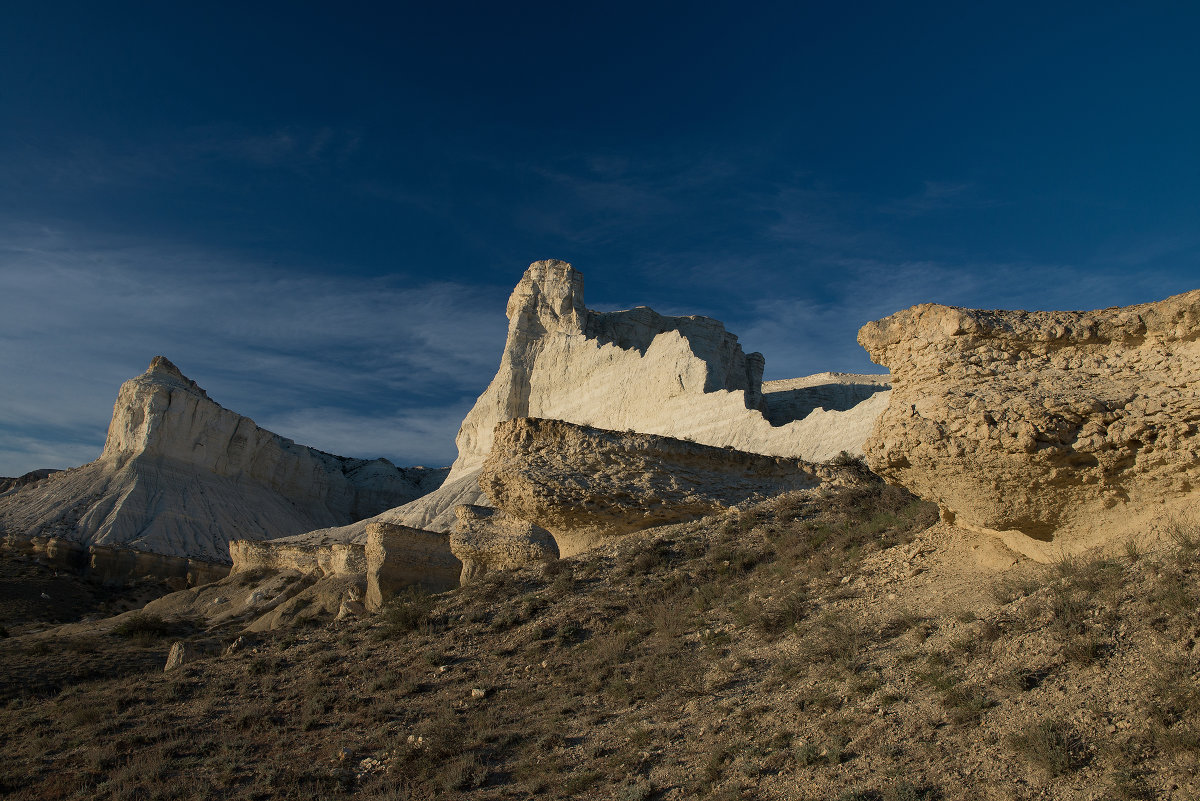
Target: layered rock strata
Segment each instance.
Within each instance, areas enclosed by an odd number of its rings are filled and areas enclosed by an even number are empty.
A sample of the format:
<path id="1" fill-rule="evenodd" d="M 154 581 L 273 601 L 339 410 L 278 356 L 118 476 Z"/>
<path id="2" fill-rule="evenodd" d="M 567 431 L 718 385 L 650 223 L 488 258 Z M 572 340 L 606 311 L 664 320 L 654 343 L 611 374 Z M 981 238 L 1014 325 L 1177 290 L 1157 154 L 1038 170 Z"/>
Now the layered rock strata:
<path id="1" fill-rule="evenodd" d="M 493 446 L 480 475 L 480 486 L 497 507 L 513 516 L 533 522 L 551 532 L 563 557 L 574 555 L 612 537 L 660 525 L 698 518 L 752 499 L 854 480 L 853 470 L 709 446 L 662 436 L 604 430 L 560 421 L 523 418 L 502 422 L 495 427 Z"/>
<path id="2" fill-rule="evenodd" d="M 366 607 L 376 612 L 403 587 L 419 586 L 431 592 L 441 592 L 458 587 L 462 564 L 451 551 L 448 534 L 379 522 L 373 522 L 367 526 L 366 559 Z"/>
<path id="3" fill-rule="evenodd" d="M 465 584 L 492 570 L 510 570 L 559 558 L 558 546 L 550 532 L 526 520 L 512 516 L 499 509 L 474 505 L 461 505 L 455 508 L 457 523 L 449 538 L 450 549 L 463 564 L 460 583 Z"/>
<path id="4" fill-rule="evenodd" d="M 144 374 L 121 385 L 102 456 L 93 463 L 58 473 L 0 497 L 0 534 L 23 537 L 49 536 L 90 545 L 116 546 L 163 555 L 228 562 L 228 543 L 234 539 L 260 540 L 350 523 L 418 497 L 439 485 L 446 471 L 397 468 L 387 461 L 350 459 L 307 448 L 256 426 L 253 421 L 221 407 L 165 358 L 156 356 Z"/>
<path id="5" fill-rule="evenodd" d="M 1001 533 L 1009 545 L 1041 560 L 1152 529 L 1153 522 L 1196 506 L 1200 467 L 1200 289 L 1155 303 L 1085 312 L 982 311 L 929 304 L 919 305 L 863 327 L 858 339 L 875 361 L 892 369 L 892 400 L 865 447 L 871 469 L 940 505 L 944 518 L 964 526 Z"/>
<path id="6" fill-rule="evenodd" d="M 509 328 L 498 372 L 462 423 L 457 438 L 458 456 L 444 485 L 422 498 L 378 516 L 377 520 L 444 532 L 454 528 L 456 506 L 488 504 L 476 478 L 492 447 L 492 431 L 500 421 L 523 417 L 559 419 L 583 425 L 691 439 L 699 443 L 776 456 L 815 461 L 829 460 L 845 450 L 858 456 L 877 416 L 887 405 L 887 377 L 825 373 L 805 379 L 762 383 L 764 360 L 759 353 L 744 354 L 737 337 L 716 320 L 697 316 L 668 317 L 642 306 L 627 311 L 597 312 L 585 307 L 582 274 L 564 261 L 550 260 L 531 263 L 507 302 Z M 342 529 L 311 532 L 305 541 L 363 540 L 364 523 Z"/>
<path id="7" fill-rule="evenodd" d="M 100 545 L 88 545 L 60 538 L 35 537 L 31 539 L 9 538 L 4 541 L 4 546 L 23 554 L 36 557 L 57 568 L 72 571 L 97 579 L 106 584 L 119 585 L 148 576 L 166 580 L 168 584 L 180 589 L 190 586 L 196 586 L 219 580 L 229 574 L 231 568 L 226 564 L 182 557 L 174 557 Z"/>
<path id="8" fill-rule="evenodd" d="M 244 541 L 235 541 L 230 544 L 230 553 L 233 563 L 230 573 L 235 574 L 259 570 L 290 570 L 302 573 L 315 573 L 322 576 L 362 576 L 366 574 L 367 566 L 364 545 L 352 543 L 334 543 L 323 545 L 280 544 L 269 542 Z"/>

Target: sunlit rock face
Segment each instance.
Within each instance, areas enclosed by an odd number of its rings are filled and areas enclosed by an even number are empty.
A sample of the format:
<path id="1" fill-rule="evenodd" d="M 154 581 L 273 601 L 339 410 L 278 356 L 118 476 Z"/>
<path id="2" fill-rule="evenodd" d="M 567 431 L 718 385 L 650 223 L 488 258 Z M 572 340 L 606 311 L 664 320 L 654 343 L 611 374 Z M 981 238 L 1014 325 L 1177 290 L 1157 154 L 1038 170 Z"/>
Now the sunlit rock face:
<path id="1" fill-rule="evenodd" d="M 450 535 L 450 546 L 453 553 L 463 563 L 460 584 L 466 584 L 493 570 L 512 570 L 557 559 L 560 555 L 557 543 L 549 532 L 539 526 L 495 508 L 470 505 L 458 505 L 455 510 L 457 523 Z"/>
<path id="2" fill-rule="evenodd" d="M 557 419 L 584 425 L 691 439 L 699 443 L 762 454 L 818 461 L 830 459 L 845 451 L 859 455 L 874 422 L 887 403 L 887 376 L 859 376 L 826 373 L 806 379 L 762 383 L 764 360 L 759 353 L 744 354 L 737 337 L 716 320 L 695 316 L 668 317 L 645 307 L 602 313 L 585 307 L 582 274 L 565 261 L 549 260 L 532 263 L 508 299 L 509 328 L 498 372 L 463 422 L 457 437 L 458 456 L 443 487 L 378 519 L 443 532 L 454 528 L 456 506 L 488 504 L 477 483 L 478 472 L 492 447 L 492 432 L 498 422 L 523 417 Z M 315 538 L 363 538 L 361 523 L 347 530 L 314 533 Z"/>
<path id="3" fill-rule="evenodd" d="M 961 525 L 1003 533 L 1009 544 L 1042 559 L 1120 538 L 1150 534 L 1156 523 L 1195 505 L 1200 468 L 1200 293 L 1200 289 L 1155 303 L 1085 312 L 984 311 L 923 304 L 862 327 L 858 339 L 875 361 L 892 369 L 892 399 L 865 448 L 871 469 L 940 506 L 945 517 Z"/>
<path id="4" fill-rule="evenodd" d="M 215 403 L 167 359 L 156 356 L 145 373 L 121 385 L 101 458 L 81 467 L 63 471 L 0 497 L 0 533 L 12 537 L 50 536 L 81 543 L 123 547 L 151 553 L 228 562 L 231 539 L 257 540 L 289 535 L 325 526 L 346 524 L 420 496 L 439 485 L 446 471 L 395 467 L 385 460 L 348 459 L 298 445 Z"/>
<path id="5" fill-rule="evenodd" d="M 561 421 L 522 418 L 501 422 L 495 429 L 493 446 L 480 475 L 480 485 L 501 511 L 544 528 L 552 534 L 562 556 L 571 556 L 617 536 L 659 525 L 695 519 L 744 502 L 789 492 L 857 482 L 859 475 L 854 469 L 709 446 L 679 439 L 581 426 Z"/>

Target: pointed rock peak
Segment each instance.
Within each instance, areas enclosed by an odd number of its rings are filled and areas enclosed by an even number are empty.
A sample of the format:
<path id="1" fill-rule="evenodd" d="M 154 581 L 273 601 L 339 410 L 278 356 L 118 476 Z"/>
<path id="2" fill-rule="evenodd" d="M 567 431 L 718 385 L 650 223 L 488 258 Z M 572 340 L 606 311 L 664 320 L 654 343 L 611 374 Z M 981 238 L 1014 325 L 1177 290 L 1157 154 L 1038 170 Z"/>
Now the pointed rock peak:
<path id="1" fill-rule="evenodd" d="M 507 314 L 511 325 L 520 330 L 536 329 L 557 330 L 568 327 L 581 330 L 586 319 L 587 311 L 584 304 L 583 275 L 565 261 L 551 259 L 532 262 L 510 297 L 507 307 Z"/>
<path id="2" fill-rule="evenodd" d="M 208 397 L 206 392 L 193 381 L 185 376 L 176 365 L 164 356 L 154 356 L 143 376 L 159 383 L 166 383 L 181 387 L 197 393 L 206 398 Z"/>

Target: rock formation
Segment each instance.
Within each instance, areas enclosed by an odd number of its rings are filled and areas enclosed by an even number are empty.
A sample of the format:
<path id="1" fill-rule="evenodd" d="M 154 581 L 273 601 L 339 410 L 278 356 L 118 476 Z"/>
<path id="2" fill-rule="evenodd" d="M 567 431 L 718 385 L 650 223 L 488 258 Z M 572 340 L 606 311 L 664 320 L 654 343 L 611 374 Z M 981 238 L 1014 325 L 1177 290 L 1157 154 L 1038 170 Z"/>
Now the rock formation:
<path id="1" fill-rule="evenodd" d="M 241 540 L 230 543 L 230 553 L 233 563 L 230 573 L 234 574 L 263 570 L 289 570 L 304 574 L 313 573 L 323 576 L 364 576 L 367 568 L 364 545 L 354 543 L 335 543 L 324 545 L 281 544 Z"/>
<path id="2" fill-rule="evenodd" d="M 543 528 L 494 508 L 474 505 L 461 505 L 455 508 L 457 523 L 449 538 L 450 549 L 463 564 L 460 583 L 465 584 L 491 570 L 510 570 L 559 558 L 558 547 L 552 535 Z"/>
<path id="3" fill-rule="evenodd" d="M 1200 500 L 1194 493 L 1200 471 L 1200 289 L 1155 303 L 1085 312 L 980 311 L 929 304 L 914 307 L 863 327 L 858 338 L 876 362 L 891 368 L 894 384 L 890 404 L 865 447 L 868 463 L 877 473 L 940 505 L 945 518 L 963 526 L 1002 533 L 1009 546 L 1042 560 L 1120 537 L 1147 532 L 1153 521 L 1176 513 Z"/>
<path id="4" fill-rule="evenodd" d="M 445 483 L 437 490 L 406 505 L 379 515 L 376 520 L 446 532 L 454 527 L 456 506 L 488 503 L 477 482 L 478 473 L 492 446 L 492 432 L 498 422 L 521 417 L 559 419 L 579 424 L 691 439 L 700 443 L 789 458 L 823 462 L 845 451 L 858 455 L 875 419 L 887 405 L 887 376 L 859 376 L 826 373 L 804 379 L 762 383 L 763 356 L 743 353 L 737 338 L 718 321 L 701 316 L 666 317 L 646 307 L 614 312 L 589 311 L 584 304 L 582 275 L 566 262 L 550 260 L 532 263 L 508 300 L 509 329 L 498 373 L 465 418 L 457 436 L 458 456 Z M 365 523 L 344 528 L 311 532 L 304 541 L 363 540 Z"/>
<path id="5" fill-rule="evenodd" d="M 374 522 L 367 525 L 366 559 L 366 606 L 372 610 L 377 610 L 402 587 L 417 585 L 431 592 L 441 592 L 458 587 L 463 564 L 451 552 L 448 535 L 388 523 Z"/>
<path id="6" fill-rule="evenodd" d="M 853 470 L 827 465 L 813 465 L 797 460 L 749 453 L 660 436 L 604 430 L 555 420 L 514 419 L 496 425 L 493 446 L 480 475 L 480 486 L 498 508 L 514 516 L 537 523 L 552 533 L 562 556 L 571 556 L 614 536 L 669 523 L 699 518 L 748 500 L 794 490 L 813 489 L 824 483 L 853 480 Z"/>
<path id="7" fill-rule="evenodd" d="M 52 474 L 61 471 L 51 468 L 43 468 L 28 472 L 18 477 L 0 477 L 0 495 L 39 482 Z"/>
<path id="8" fill-rule="evenodd" d="M 218 405 L 164 357 L 155 357 L 146 373 L 121 385 L 102 455 L 92 463 L 60 473 L 0 497 L 0 535 L 29 538 L 43 535 L 90 545 L 116 546 L 165 555 L 228 562 L 228 543 L 234 539 L 267 539 L 352 522 L 413 499 L 438 486 L 446 472 L 420 468 L 400 469 L 381 459 L 371 461 L 344 458 L 295 444 Z"/>

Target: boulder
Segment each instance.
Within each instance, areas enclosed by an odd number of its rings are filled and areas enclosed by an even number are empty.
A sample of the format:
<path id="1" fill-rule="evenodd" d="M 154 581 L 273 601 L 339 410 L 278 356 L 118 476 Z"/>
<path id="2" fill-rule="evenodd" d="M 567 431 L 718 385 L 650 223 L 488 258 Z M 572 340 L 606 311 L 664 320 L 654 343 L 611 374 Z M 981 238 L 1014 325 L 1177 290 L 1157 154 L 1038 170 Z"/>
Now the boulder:
<path id="1" fill-rule="evenodd" d="M 552 535 L 543 528 L 494 508 L 472 505 L 459 505 L 455 510 L 458 523 L 450 535 L 450 548 L 463 565 L 460 583 L 465 584 L 491 570 L 510 570 L 555 559 L 559 556 L 558 547 Z"/>
<path id="2" fill-rule="evenodd" d="M 1177 514 L 1200 500 L 1194 490 L 1200 474 L 1200 296 L 1200 289 L 1155 303 L 1085 312 L 980 311 L 924 303 L 863 327 L 858 339 L 875 361 L 890 368 L 893 379 L 891 401 L 866 445 L 866 458 L 873 471 L 940 506 L 944 519 L 965 527 L 999 533 L 1010 547 L 1041 560 L 1152 530 L 1154 520 Z"/>
<path id="3" fill-rule="evenodd" d="M 171 647 L 164 668 L 164 672 L 168 672 L 195 660 L 198 654 L 197 650 L 185 641 L 175 641 Z"/>
<path id="4" fill-rule="evenodd" d="M 448 534 L 422 530 L 400 525 L 378 522 L 367 525 L 367 541 L 365 549 L 367 586 L 365 600 L 368 610 L 377 611 L 399 590 L 408 586 L 419 586 L 431 592 L 441 592 L 458 587 L 462 564 L 451 551 Z"/>
<path id="5" fill-rule="evenodd" d="M 220 406 L 166 358 L 156 357 L 143 375 L 125 382 L 119 391 L 103 452 L 94 463 L 56 473 L 0 495 L 0 535 L 30 538 L 45 536 L 87 545 L 119 547 L 134 551 L 215 562 L 229 562 L 228 544 L 231 539 L 259 540 L 284 536 L 363 519 L 422 495 L 438 485 L 447 472 L 395 467 L 385 460 L 348 459 L 305 447 L 258 427 L 253 421 Z"/>
<path id="6" fill-rule="evenodd" d="M 654 435 L 611 431 L 554 420 L 524 418 L 502 422 L 495 427 L 492 449 L 481 471 L 480 485 L 495 505 L 506 513 L 533 522 L 551 532 L 563 557 L 574 555 L 609 538 L 650 527 L 702 517 L 743 502 L 788 491 L 818 488 L 824 484 L 854 482 L 856 474 L 852 468 L 810 464 L 799 460 L 755 454 Z"/>

